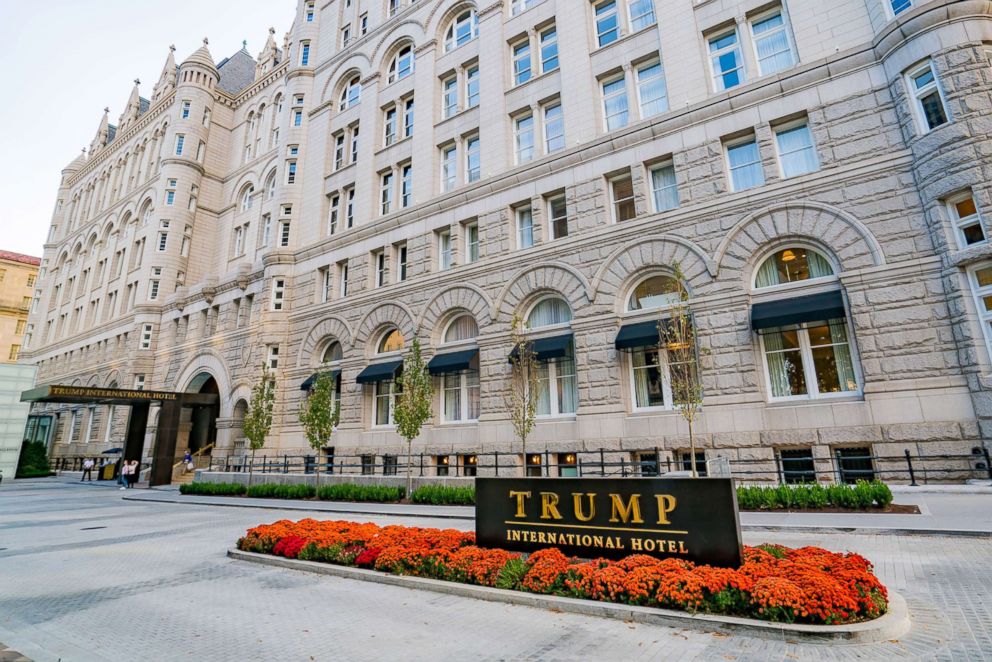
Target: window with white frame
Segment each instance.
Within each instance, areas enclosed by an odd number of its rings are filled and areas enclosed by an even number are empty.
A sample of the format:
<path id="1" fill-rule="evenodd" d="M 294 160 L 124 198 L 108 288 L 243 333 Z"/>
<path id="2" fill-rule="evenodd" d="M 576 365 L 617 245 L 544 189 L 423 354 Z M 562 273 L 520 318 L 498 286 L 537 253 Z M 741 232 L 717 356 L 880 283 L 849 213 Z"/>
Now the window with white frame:
<path id="1" fill-rule="evenodd" d="M 669 110 L 666 85 L 663 68 L 660 59 L 640 65 L 636 69 L 637 94 L 639 102 L 640 118 L 647 118 Z"/>
<path id="2" fill-rule="evenodd" d="M 622 222 L 636 218 L 636 213 L 633 184 L 631 176 L 629 174 L 613 178 L 609 181 L 614 222 Z"/>
<path id="3" fill-rule="evenodd" d="M 170 206 L 174 204 L 177 184 L 177 179 L 168 179 L 166 191 L 165 204 Z"/>
<path id="4" fill-rule="evenodd" d="M 743 59 L 736 29 L 736 28 L 709 39 L 709 53 L 714 84 L 714 88 L 717 92 L 730 89 L 746 82 L 746 78 Z"/>
<path id="5" fill-rule="evenodd" d="M 240 211 L 244 212 L 251 209 L 254 197 L 254 187 L 250 184 L 243 190 L 241 198 Z"/>
<path id="6" fill-rule="evenodd" d="M 287 161 L 286 177 L 286 181 L 287 185 L 295 184 L 296 180 L 297 172 L 297 163 L 294 159 L 290 161 Z"/>
<path id="7" fill-rule="evenodd" d="M 517 248 L 521 249 L 528 248 L 534 245 L 534 237 L 533 216 L 532 209 L 528 206 L 520 207 L 515 210 L 517 243 Z"/>
<path id="8" fill-rule="evenodd" d="M 144 390 L 145 382 L 145 374 L 135 374 L 134 390 Z"/>
<path id="9" fill-rule="evenodd" d="M 391 83 L 404 78 L 411 74 L 414 70 L 414 55 L 412 45 L 407 44 L 402 47 L 391 60 L 388 71 L 388 82 Z"/>
<path id="10" fill-rule="evenodd" d="M 775 73 L 790 68 L 795 64 L 796 60 L 784 15 L 781 9 L 777 9 L 770 13 L 764 14 L 750 21 L 753 43 L 755 51 L 759 75 L 763 76 Z"/>
<path id="11" fill-rule="evenodd" d="M 382 249 L 373 253 L 374 275 L 374 287 L 378 288 L 386 284 L 386 262 L 385 253 Z"/>
<path id="12" fill-rule="evenodd" d="M 621 77 L 602 82 L 602 91 L 605 123 L 607 132 L 627 126 L 629 118 L 629 109 L 625 81 L 625 77 Z"/>
<path id="13" fill-rule="evenodd" d="M 191 102 L 188 100 L 183 100 L 181 106 L 181 118 L 184 119 L 188 118 L 190 114 Z"/>
<path id="14" fill-rule="evenodd" d="M 400 201 L 402 209 L 412 205 L 412 165 L 408 163 L 401 166 L 400 171 L 401 175 L 400 182 Z"/>
<path id="15" fill-rule="evenodd" d="M 542 417 L 558 416 L 574 414 L 577 409 L 578 401 L 574 350 L 571 343 L 564 356 L 543 361 L 538 361 L 535 366 L 538 384 L 538 393 L 537 416 Z M 565 301 L 556 297 L 541 299 L 528 314 L 528 327 L 532 329 L 566 324 L 572 320 L 571 309 Z"/>
<path id="16" fill-rule="evenodd" d="M 671 161 L 650 167 L 650 174 L 654 212 L 660 212 L 678 208 L 680 204 L 674 165 Z"/>
<path id="17" fill-rule="evenodd" d="M 460 422 L 477 420 L 480 412 L 480 387 L 478 355 L 470 362 L 468 370 L 443 374 L 442 379 L 441 407 L 443 422 Z M 478 336 L 478 327 L 471 315 L 461 315 L 450 323 L 442 335 L 444 344 L 470 341 Z"/>
<path id="18" fill-rule="evenodd" d="M 350 163 L 357 163 L 358 158 L 359 144 L 360 128 L 358 123 L 355 123 L 350 129 Z"/>
<path id="19" fill-rule="evenodd" d="M 467 223 L 463 227 L 463 232 L 465 248 L 465 262 L 470 263 L 478 261 L 480 253 L 479 250 L 480 245 L 479 236 L 479 227 L 478 222 Z"/>
<path id="20" fill-rule="evenodd" d="M 782 176 L 786 178 L 805 174 L 819 170 L 819 162 L 810 129 L 806 119 L 796 123 L 791 123 L 774 129 Z"/>
<path id="21" fill-rule="evenodd" d="M 337 264 L 337 273 L 339 286 L 338 291 L 339 297 L 345 297 L 348 295 L 349 275 L 349 270 L 347 261 L 342 261 Z"/>
<path id="22" fill-rule="evenodd" d="M 234 229 L 233 254 L 235 257 L 243 255 L 244 251 L 244 238 L 245 226 L 239 226 Z"/>
<path id="23" fill-rule="evenodd" d="M 559 65 L 557 32 L 554 24 L 540 32 L 538 37 L 540 50 L 541 66 L 541 74 L 546 73 L 558 69 Z"/>
<path id="24" fill-rule="evenodd" d="M 992 264 L 982 264 L 969 271 L 969 280 L 974 296 L 986 344 L 987 351 L 992 359 Z"/>
<path id="25" fill-rule="evenodd" d="M 776 251 L 762 262 L 761 266 L 756 271 L 754 285 L 756 289 L 815 279 L 831 277 L 835 272 L 829 260 L 817 251 L 803 246 L 793 245 Z"/>
<path id="26" fill-rule="evenodd" d="M 549 225 L 549 235 L 552 240 L 560 239 L 568 236 L 568 225 L 566 199 L 564 195 L 559 195 L 549 198 L 547 202 Z"/>
<path id="27" fill-rule="evenodd" d="M 451 145 L 442 149 L 441 177 L 442 183 L 442 192 L 452 191 L 457 186 L 457 149 L 455 145 Z"/>
<path id="28" fill-rule="evenodd" d="M 355 105 L 360 102 L 361 90 L 360 77 L 356 75 L 347 82 L 342 91 L 339 103 L 339 110 L 342 111 Z"/>
<path id="29" fill-rule="evenodd" d="M 451 268 L 453 261 L 451 237 L 451 231 L 447 229 L 437 232 L 437 239 L 438 269 L 443 270 Z"/>
<path id="30" fill-rule="evenodd" d="M 298 127 L 302 126 L 302 122 L 303 112 L 301 109 L 294 109 L 293 113 L 292 124 L 294 127 Z"/>
<path id="31" fill-rule="evenodd" d="M 452 22 L 446 31 L 444 44 L 445 52 L 449 52 L 462 45 L 470 41 L 478 36 L 478 26 L 476 14 L 473 10 L 466 10 L 458 15 Z"/>
<path id="32" fill-rule="evenodd" d="M 409 98 L 404 102 L 403 123 L 403 136 L 407 138 L 411 137 L 413 133 L 414 121 L 414 98 Z"/>
<path id="33" fill-rule="evenodd" d="M 346 204 L 345 205 L 345 219 L 346 227 L 349 228 L 353 227 L 354 217 L 354 211 L 355 191 L 354 187 L 349 187 L 345 193 Z"/>
<path id="34" fill-rule="evenodd" d="M 741 140 L 727 143 L 726 147 L 731 187 L 731 191 L 740 191 L 763 185 L 765 181 L 759 150 L 755 137 L 751 136 Z"/>
<path id="35" fill-rule="evenodd" d="M 442 103 L 443 117 L 448 118 L 454 116 L 458 111 L 458 85 L 457 76 L 450 76 L 442 81 Z"/>
<path id="36" fill-rule="evenodd" d="M 300 66 L 305 67 L 309 65 L 310 51 L 310 41 L 302 41 L 300 51 Z"/>
<path id="37" fill-rule="evenodd" d="M 144 324 L 142 327 L 142 331 L 139 345 L 139 349 L 150 349 L 152 340 L 153 324 Z"/>
<path id="38" fill-rule="evenodd" d="M 368 17 L 367 12 L 361 15 L 359 20 L 360 26 L 360 35 L 364 36 L 367 32 L 368 28 Z"/>
<path id="39" fill-rule="evenodd" d="M 283 310 L 285 299 L 285 279 L 279 278 L 274 278 L 272 284 L 272 294 L 271 309 L 274 311 L 278 311 Z"/>
<path id="40" fill-rule="evenodd" d="M 167 247 L 168 232 L 158 232 L 157 252 L 165 252 Z M 142 250 L 144 244 L 142 242 Z"/>
<path id="41" fill-rule="evenodd" d="M 393 173 L 391 170 L 381 174 L 380 197 L 380 213 L 383 215 L 390 213 L 392 205 L 393 195 Z"/>
<path id="42" fill-rule="evenodd" d="M 314 18 L 315 10 L 315 2 L 307 2 L 305 6 L 305 22 L 313 22 Z"/>
<path id="43" fill-rule="evenodd" d="M 760 338 L 771 400 L 806 399 L 844 395 L 859 391 L 859 379 L 856 373 L 848 336 L 848 325 L 845 317 L 782 327 L 763 329 Z"/>
<path id="44" fill-rule="evenodd" d="M 668 353 L 658 346 L 636 348 L 630 353 L 631 369 L 631 388 L 633 395 L 633 410 L 666 409 L 671 408 L 673 401 L 671 387 L 671 375 L 669 370 Z"/>
<path id="45" fill-rule="evenodd" d="M 261 246 L 268 247 L 271 240 L 271 232 L 272 226 L 271 219 L 271 215 L 267 214 L 263 216 L 261 230 L 262 234 L 261 241 Z"/>
<path id="46" fill-rule="evenodd" d="M 175 144 L 175 155 L 180 156 L 183 154 L 184 145 L 185 141 L 185 134 L 177 134 Z"/>
<path id="47" fill-rule="evenodd" d="M 279 224 L 279 247 L 288 247 L 290 243 L 290 238 L 291 222 L 288 220 L 281 220 Z"/>
<path id="48" fill-rule="evenodd" d="M 654 310 L 665 308 L 678 301 L 680 294 L 680 289 L 677 282 L 673 277 L 665 275 L 654 275 L 644 279 L 637 284 L 632 291 L 627 301 L 626 311 Z"/>
<path id="49" fill-rule="evenodd" d="M 278 369 L 279 355 L 279 345 L 267 345 L 267 366 L 269 370 L 274 370 Z"/>
<path id="50" fill-rule="evenodd" d="M 913 4 L 913 0 L 884 0 L 893 17 L 896 16 L 905 11 L 912 8 Z"/>
<path id="51" fill-rule="evenodd" d="M 628 4 L 628 16 L 630 24 L 631 33 L 639 31 L 656 23 L 656 19 L 654 9 L 654 0 L 630 0 Z"/>
<path id="52" fill-rule="evenodd" d="M 543 113 L 544 117 L 543 126 L 545 146 L 545 153 L 549 154 L 564 148 L 565 143 L 563 113 L 560 102 L 555 101 L 543 107 Z"/>
<path id="53" fill-rule="evenodd" d="M 515 44 L 511 45 L 512 59 L 512 68 L 514 85 L 519 85 L 531 79 L 532 71 L 529 39 L 525 39 Z"/>
<path id="54" fill-rule="evenodd" d="M 961 248 L 985 242 L 986 238 L 981 217 L 972 193 L 968 192 L 948 199 L 951 216 L 953 220 L 958 243 Z"/>
<path id="55" fill-rule="evenodd" d="M 395 282 L 401 282 L 406 280 L 407 276 L 407 246 L 405 242 L 395 245 L 394 248 L 395 277 Z"/>
<path id="56" fill-rule="evenodd" d="M 515 16 L 536 5 L 543 0 L 511 0 L 510 11 L 511 16 Z"/>
<path id="57" fill-rule="evenodd" d="M 466 154 L 466 181 L 471 182 L 478 181 L 481 177 L 481 165 L 480 142 L 479 135 L 468 137 L 465 142 Z"/>
<path id="58" fill-rule="evenodd" d="M 349 45 L 351 38 L 351 31 L 350 24 L 341 27 L 340 34 L 341 44 L 342 48 L 346 47 Z"/>
<path id="59" fill-rule="evenodd" d="M 473 108 L 478 106 L 480 98 L 480 70 L 478 65 L 474 65 L 467 68 L 465 75 L 466 99 L 466 108 Z"/>
<path id="60" fill-rule="evenodd" d="M 333 282 L 333 278 L 330 267 L 323 267 L 318 270 L 318 274 L 320 290 L 320 302 L 325 303 L 331 301 L 333 291 L 332 286 Z"/>
<path id="61" fill-rule="evenodd" d="M 514 119 L 514 130 L 515 152 L 516 164 L 526 163 L 534 158 L 534 119 L 532 114 L 528 113 L 525 115 L 519 116 Z"/>
<path id="62" fill-rule="evenodd" d="M 384 146 L 391 146 L 397 139 L 397 110 L 395 106 L 392 106 L 385 111 L 383 124 L 384 128 Z"/>
<path id="63" fill-rule="evenodd" d="M 337 170 L 343 167 L 345 159 L 345 137 L 343 132 L 338 134 L 335 138 L 334 163 L 334 169 Z"/>
<path id="64" fill-rule="evenodd" d="M 616 0 L 607 0 L 594 5 L 594 17 L 598 46 L 602 47 L 617 40 L 620 36 L 620 32 L 619 17 Z"/>
<path id="65" fill-rule="evenodd" d="M 396 400 L 402 390 L 401 385 L 398 381 L 393 380 L 376 381 L 373 386 L 373 391 L 374 425 L 379 426 L 390 426 L 394 425 L 394 415 Z"/>
<path id="66" fill-rule="evenodd" d="M 932 63 L 929 62 L 909 72 L 908 78 L 910 92 L 913 98 L 919 125 L 922 133 L 926 133 L 948 122 L 948 118 L 939 84 Z"/>

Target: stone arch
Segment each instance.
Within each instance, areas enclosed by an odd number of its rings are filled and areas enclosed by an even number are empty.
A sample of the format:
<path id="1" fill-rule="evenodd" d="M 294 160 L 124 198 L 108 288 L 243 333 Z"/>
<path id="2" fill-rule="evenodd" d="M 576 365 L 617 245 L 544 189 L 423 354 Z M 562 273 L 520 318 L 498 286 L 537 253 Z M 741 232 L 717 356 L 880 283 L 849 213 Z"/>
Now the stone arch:
<path id="1" fill-rule="evenodd" d="M 321 91 L 320 103 L 333 102 L 335 111 L 337 102 L 344 84 L 356 75 L 363 80 L 367 77 L 371 67 L 371 60 L 363 53 L 354 53 L 346 60 L 338 65 L 328 76 Z"/>
<path id="2" fill-rule="evenodd" d="M 514 312 L 518 310 L 522 304 L 535 300 L 535 296 L 541 293 L 556 292 L 564 297 L 571 307 L 574 315 L 577 316 L 582 307 L 592 301 L 590 284 L 582 274 L 572 267 L 561 263 L 552 262 L 522 269 L 511 277 L 497 298 L 495 308 L 500 319 L 508 321 Z"/>
<path id="3" fill-rule="evenodd" d="M 415 59 L 415 54 L 418 41 L 415 36 L 408 35 L 405 30 L 404 33 L 395 36 L 386 48 L 382 50 L 381 56 L 375 56 L 373 60 L 373 72 L 378 72 L 383 85 L 388 85 L 388 70 L 392 58 L 398 54 L 400 50 L 407 46 L 411 47 L 411 53 Z"/>
<path id="4" fill-rule="evenodd" d="M 318 351 L 327 337 L 334 337 L 343 347 L 353 347 L 354 335 L 350 327 L 344 319 L 339 317 L 329 317 L 321 320 L 313 326 L 304 338 L 299 350 L 297 360 L 297 367 L 317 365 L 320 358 Z"/>
<path id="5" fill-rule="evenodd" d="M 391 28 L 387 33 L 380 38 L 372 50 L 370 58 L 370 65 L 371 71 L 385 73 L 384 68 L 388 62 L 389 57 L 397 50 L 401 43 L 412 42 L 414 50 L 425 41 L 425 32 L 424 27 L 420 22 L 413 19 L 407 19 Z"/>
<path id="6" fill-rule="evenodd" d="M 466 10 L 471 9 L 476 13 L 477 21 L 479 11 L 477 3 L 469 0 L 465 0 L 445 8 L 441 11 L 442 5 L 437 5 L 428 17 L 426 33 L 436 40 L 438 53 L 444 55 L 444 43 L 445 33 L 451 22 L 460 14 Z"/>
<path id="7" fill-rule="evenodd" d="M 235 185 L 232 190 L 229 204 L 236 206 L 239 202 L 241 194 L 246 187 L 250 184 L 256 191 L 258 190 L 257 181 L 257 177 L 253 170 L 243 174 L 240 178 L 236 180 Z"/>
<path id="8" fill-rule="evenodd" d="M 768 245 L 793 240 L 803 240 L 821 247 L 836 258 L 842 269 L 846 271 L 885 264 L 885 258 L 880 245 L 869 229 L 858 219 L 832 206 L 810 202 L 793 202 L 773 206 L 746 216 L 731 229 L 716 250 L 715 259 L 719 270 L 727 269 L 745 274 Z"/>
<path id="9" fill-rule="evenodd" d="M 119 383 L 120 378 L 118 370 L 112 370 L 108 375 L 104 383 L 106 388 L 112 388 Z"/>
<path id="10" fill-rule="evenodd" d="M 230 416 L 231 401 L 222 394 L 230 394 L 230 377 L 226 367 L 226 362 L 217 352 L 211 349 L 202 349 L 191 357 L 170 384 L 167 384 L 166 390 L 185 391 L 196 376 L 202 372 L 209 373 L 217 383 L 220 395 L 220 416 Z"/>
<path id="11" fill-rule="evenodd" d="M 605 259 L 592 280 L 595 301 L 608 306 L 612 304 L 620 306 L 619 310 L 623 310 L 623 302 L 617 304 L 634 283 L 652 271 L 670 271 L 674 264 L 679 263 L 686 278 L 690 292 L 697 292 L 711 282 L 717 270 L 716 263 L 699 247 L 689 240 L 672 235 L 658 235 L 635 241 L 618 249 Z"/>
<path id="12" fill-rule="evenodd" d="M 393 326 L 399 329 L 405 339 L 411 339 L 415 336 L 414 317 L 409 309 L 404 305 L 398 302 L 389 302 L 377 306 L 367 313 L 359 325 L 352 344 L 356 348 L 364 348 L 366 354 L 373 354 L 375 350 L 370 347 L 370 341 L 376 338 L 380 331 L 388 326 Z"/>
<path id="13" fill-rule="evenodd" d="M 417 322 L 417 328 L 433 337 L 440 332 L 440 326 L 450 320 L 455 312 L 466 312 L 472 315 L 481 330 L 492 323 L 493 313 L 492 303 L 487 295 L 478 287 L 468 284 L 461 284 L 444 289 L 436 295 L 428 303 Z"/>

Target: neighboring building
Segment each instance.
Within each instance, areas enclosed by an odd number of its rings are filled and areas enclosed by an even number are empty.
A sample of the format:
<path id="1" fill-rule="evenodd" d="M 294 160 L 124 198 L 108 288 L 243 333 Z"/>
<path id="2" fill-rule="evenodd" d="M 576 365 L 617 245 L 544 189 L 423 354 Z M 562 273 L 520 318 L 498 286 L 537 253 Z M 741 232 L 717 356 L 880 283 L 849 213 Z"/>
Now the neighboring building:
<path id="1" fill-rule="evenodd" d="M 520 452 L 501 407 L 512 315 L 524 316 L 542 347 L 540 419 L 527 445 L 560 466 L 571 451 L 606 449 L 610 458 L 681 463 L 688 459 L 685 425 L 671 408 L 670 365 L 648 330 L 664 312 L 675 262 L 686 272 L 700 338 L 705 409 L 698 427 L 703 454 L 755 460 L 768 472 L 777 454 L 828 476 L 835 455 L 969 454 L 992 434 L 992 247 L 987 240 L 992 206 L 989 111 L 992 94 L 992 20 L 987 3 L 976 0 L 695 1 L 610 0 L 405 1 L 301 1 L 281 49 L 270 36 L 257 61 L 243 50 L 216 64 L 206 44 L 176 67 L 171 53 L 147 101 L 136 87 L 116 127 L 105 113 L 91 147 L 64 169 L 42 267 L 40 305 L 28 320 L 36 329 L 22 356 L 39 367 L 39 382 L 220 393 L 219 413 L 186 414 L 182 430 L 194 447 L 216 440 L 215 455 L 242 454 L 240 419 L 263 362 L 278 378 L 278 408 L 267 450 L 302 454 L 307 445 L 296 417 L 302 384 L 319 368 L 335 373 L 343 419 L 333 443 L 337 454 L 394 455 L 404 447 L 392 426 L 396 363 L 415 334 L 430 355 L 467 351 L 436 379 L 434 421 L 416 442 L 443 469 L 483 451 Z M 54 454 L 80 454 L 116 444 L 125 411 L 38 405 L 34 411 L 56 413 Z M 975 467 L 965 459 L 943 467 Z"/>
<path id="2" fill-rule="evenodd" d="M 36 294 L 41 291 L 36 289 L 40 258 L 7 251 L 0 250 L 0 362 L 15 362 L 29 330 L 28 316 Z"/>
<path id="3" fill-rule="evenodd" d="M 23 442 L 28 435 L 34 440 L 47 442 L 46 434 L 48 430 L 38 431 L 42 434 L 27 433 L 30 405 L 20 401 L 21 392 L 30 389 L 34 382 L 37 367 L 31 365 L 8 363 L 0 363 L 0 427 L 0 476 L 9 481 L 14 479 Z"/>

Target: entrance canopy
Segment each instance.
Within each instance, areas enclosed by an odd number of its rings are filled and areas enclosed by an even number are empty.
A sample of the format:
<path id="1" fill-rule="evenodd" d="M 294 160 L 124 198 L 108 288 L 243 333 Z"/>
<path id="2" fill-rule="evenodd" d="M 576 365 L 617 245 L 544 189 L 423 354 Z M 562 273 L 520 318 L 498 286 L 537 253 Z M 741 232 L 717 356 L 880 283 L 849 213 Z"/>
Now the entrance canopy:
<path id="1" fill-rule="evenodd" d="M 106 388 L 54 385 L 39 387 L 22 392 L 20 400 L 24 402 L 40 402 L 119 405 L 133 405 L 138 403 L 163 402 L 178 402 L 186 406 L 209 405 L 218 403 L 219 395 L 213 394 Z"/>

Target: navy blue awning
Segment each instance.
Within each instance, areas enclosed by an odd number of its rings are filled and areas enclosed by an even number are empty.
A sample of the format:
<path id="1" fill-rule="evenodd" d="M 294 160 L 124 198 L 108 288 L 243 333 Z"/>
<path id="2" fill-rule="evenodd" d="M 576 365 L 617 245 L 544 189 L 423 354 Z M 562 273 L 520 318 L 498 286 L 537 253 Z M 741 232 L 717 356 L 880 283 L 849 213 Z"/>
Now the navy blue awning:
<path id="1" fill-rule="evenodd" d="M 431 375 L 438 375 L 448 373 L 464 371 L 470 369 L 470 363 L 477 355 L 479 350 L 475 348 L 445 353 L 435 355 L 428 363 L 428 370 Z"/>
<path id="2" fill-rule="evenodd" d="M 312 387 L 321 373 L 319 372 L 315 372 L 306 379 L 300 386 L 300 390 L 305 391 L 309 391 Z M 336 380 L 341 373 L 341 370 L 333 370 L 328 373 L 330 375 L 332 380 Z"/>
<path id="3" fill-rule="evenodd" d="M 818 294 L 754 304 L 751 311 L 751 325 L 754 330 L 758 330 L 807 322 L 847 317 L 841 291 L 837 290 Z"/>
<path id="4" fill-rule="evenodd" d="M 537 361 L 545 361 L 566 356 L 570 345 L 573 339 L 573 334 L 570 332 L 562 335 L 536 339 L 531 342 L 531 348 Z M 515 347 L 507 359 L 511 362 L 519 354 L 519 350 Z"/>
<path id="5" fill-rule="evenodd" d="M 621 327 L 615 339 L 615 348 L 619 350 L 629 350 L 644 347 L 652 347 L 660 345 L 660 337 L 657 320 L 650 321 L 627 324 Z"/>
<path id="6" fill-rule="evenodd" d="M 394 379 L 401 368 L 403 364 L 403 359 L 373 364 L 366 367 L 356 378 L 356 382 L 360 384 L 367 384 Z"/>

